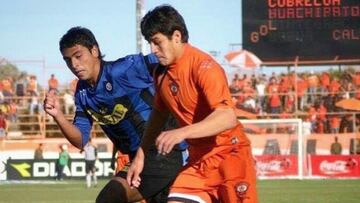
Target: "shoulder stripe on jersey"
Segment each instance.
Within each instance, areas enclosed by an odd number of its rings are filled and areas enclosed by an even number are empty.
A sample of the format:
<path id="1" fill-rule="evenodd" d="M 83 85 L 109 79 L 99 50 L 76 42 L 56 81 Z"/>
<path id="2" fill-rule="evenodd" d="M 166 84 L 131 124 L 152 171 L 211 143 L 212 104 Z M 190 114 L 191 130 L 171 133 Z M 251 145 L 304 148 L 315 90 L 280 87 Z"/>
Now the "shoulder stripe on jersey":
<path id="1" fill-rule="evenodd" d="M 147 68 L 150 74 L 151 76 L 156 68 L 157 68 L 158 64 L 156 63 L 151 63 L 149 57 L 149 55 L 145 55 L 147 56 L 144 56 L 144 60 Z"/>
<path id="2" fill-rule="evenodd" d="M 121 104 L 127 108 L 128 110 L 128 111 L 125 116 L 125 120 L 128 120 L 134 128 L 137 133 L 140 137 L 140 140 L 142 136 L 145 128 L 145 121 L 142 117 L 139 112 L 136 111 L 133 104 L 128 96 L 121 96 L 123 97 L 115 98 L 115 103 Z"/>
<path id="3" fill-rule="evenodd" d="M 152 107 L 153 105 L 153 99 L 154 97 L 148 88 L 147 89 L 143 89 L 140 94 L 140 96 L 144 101 L 146 103 L 150 106 Z"/>

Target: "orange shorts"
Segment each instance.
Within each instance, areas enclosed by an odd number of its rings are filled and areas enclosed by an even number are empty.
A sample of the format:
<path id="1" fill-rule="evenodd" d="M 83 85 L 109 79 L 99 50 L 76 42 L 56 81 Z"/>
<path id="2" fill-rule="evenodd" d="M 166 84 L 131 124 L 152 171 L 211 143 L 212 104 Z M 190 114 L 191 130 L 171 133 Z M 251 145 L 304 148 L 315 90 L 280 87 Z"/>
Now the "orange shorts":
<path id="1" fill-rule="evenodd" d="M 224 203 L 258 203 L 256 188 L 256 175 L 254 161 L 252 155 L 250 146 L 243 146 L 235 145 L 219 152 L 203 160 L 193 163 L 189 163 L 179 174 L 171 188 L 169 196 L 169 200 L 176 201 L 192 200 L 201 203 L 221 202 Z"/>
<path id="2" fill-rule="evenodd" d="M 130 160 L 129 161 L 129 156 L 127 154 L 123 154 L 119 151 L 118 150 L 117 160 L 117 164 L 116 168 L 115 173 L 116 174 L 121 171 L 123 170 L 123 169 L 127 171 L 127 167 L 126 169 L 124 169 L 126 165 L 129 164 Z"/>

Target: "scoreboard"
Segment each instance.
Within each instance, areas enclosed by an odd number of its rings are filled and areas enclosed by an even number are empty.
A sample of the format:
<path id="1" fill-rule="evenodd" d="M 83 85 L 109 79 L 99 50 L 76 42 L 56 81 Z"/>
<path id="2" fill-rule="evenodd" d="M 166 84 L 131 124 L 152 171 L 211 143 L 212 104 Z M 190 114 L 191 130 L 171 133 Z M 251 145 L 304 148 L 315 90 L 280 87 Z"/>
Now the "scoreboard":
<path id="1" fill-rule="evenodd" d="M 293 61 L 297 56 L 300 61 L 313 61 L 339 59 L 339 60 L 354 59 L 360 59 L 360 0 L 242 0 L 243 26 L 243 48 L 256 54 L 263 62 L 286 61 Z"/>

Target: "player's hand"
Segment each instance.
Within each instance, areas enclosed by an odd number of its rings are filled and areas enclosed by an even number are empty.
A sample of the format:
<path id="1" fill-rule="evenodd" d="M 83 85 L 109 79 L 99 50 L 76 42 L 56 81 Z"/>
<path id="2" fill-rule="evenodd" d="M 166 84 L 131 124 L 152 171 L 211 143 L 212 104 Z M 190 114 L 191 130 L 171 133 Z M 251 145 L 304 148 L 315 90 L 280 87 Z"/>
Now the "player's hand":
<path id="1" fill-rule="evenodd" d="M 60 111 L 60 106 L 59 99 L 56 94 L 55 90 L 51 90 L 45 95 L 44 106 L 44 110 L 50 115 L 54 117 L 58 115 Z"/>
<path id="2" fill-rule="evenodd" d="M 137 188 L 139 187 L 141 182 L 140 173 L 142 172 L 144 165 L 144 154 L 142 148 L 139 148 L 136 155 L 131 164 L 128 170 L 127 175 L 127 181 L 131 188 L 135 187 Z"/>
<path id="3" fill-rule="evenodd" d="M 185 132 L 180 128 L 178 129 L 177 129 L 166 131 L 161 132 L 161 133 L 157 138 L 155 143 L 159 154 L 165 155 L 171 152 L 171 151 L 176 144 L 180 143 L 185 139 L 184 134 L 185 136 Z"/>

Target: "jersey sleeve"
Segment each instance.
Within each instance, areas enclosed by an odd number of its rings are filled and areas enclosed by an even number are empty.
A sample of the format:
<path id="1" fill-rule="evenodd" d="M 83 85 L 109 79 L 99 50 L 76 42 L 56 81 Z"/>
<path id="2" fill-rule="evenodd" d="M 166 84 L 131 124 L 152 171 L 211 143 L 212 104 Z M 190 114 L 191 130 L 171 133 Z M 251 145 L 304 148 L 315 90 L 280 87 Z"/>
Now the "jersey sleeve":
<path id="1" fill-rule="evenodd" d="M 154 70 L 158 64 L 158 61 L 156 57 L 152 54 L 151 54 L 144 56 L 141 54 L 137 55 L 136 56 L 135 63 L 133 64 L 136 72 L 136 76 L 132 78 L 134 79 L 138 82 L 136 83 L 141 83 L 152 84 L 153 82 L 152 74 Z"/>
<path id="2" fill-rule="evenodd" d="M 204 59 L 199 65 L 197 72 L 197 77 L 198 84 L 206 99 L 211 109 L 215 109 L 219 107 L 226 107 L 233 108 L 234 106 L 232 102 L 230 93 L 225 73 L 222 67 L 217 63 L 211 59 Z"/>
<path id="3" fill-rule="evenodd" d="M 93 122 L 92 119 L 89 118 L 85 112 L 80 102 L 79 92 L 77 91 L 75 94 L 75 103 L 76 109 L 75 116 L 73 122 L 74 125 L 80 130 L 82 138 L 82 146 L 84 146 L 87 144 L 90 137 L 90 133 L 92 126 Z"/>

